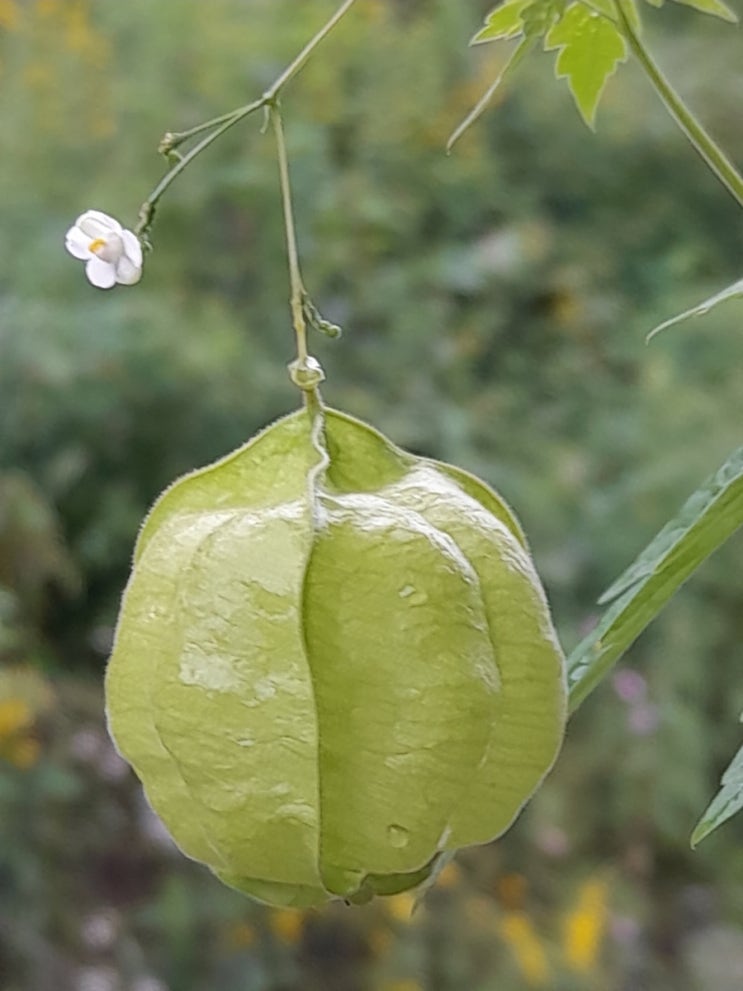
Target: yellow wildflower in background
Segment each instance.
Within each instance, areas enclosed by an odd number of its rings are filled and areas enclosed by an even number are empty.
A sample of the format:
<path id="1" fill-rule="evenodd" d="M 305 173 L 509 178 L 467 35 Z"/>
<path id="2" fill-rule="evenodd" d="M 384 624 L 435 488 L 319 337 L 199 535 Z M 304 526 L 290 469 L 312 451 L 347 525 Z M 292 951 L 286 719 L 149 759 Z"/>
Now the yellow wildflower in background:
<path id="1" fill-rule="evenodd" d="M 0 757 L 23 771 L 35 764 L 40 752 L 40 746 L 37 740 L 31 735 L 34 719 L 33 713 L 25 701 L 19 698 L 11 698 L 0 701 Z"/>
<path id="2" fill-rule="evenodd" d="M 576 905 L 566 916 L 564 928 L 564 957 L 567 964 L 573 971 L 583 974 L 589 974 L 595 969 L 607 927 L 608 911 L 608 886 L 605 880 L 590 879 L 580 887 Z"/>
<path id="3" fill-rule="evenodd" d="M 51 695 L 46 681 L 31 669 L 17 667 L 0 669 L 0 759 L 22 770 L 26 770 L 36 763 L 40 755 L 41 747 L 34 733 L 37 718 L 51 705 Z"/>
<path id="4" fill-rule="evenodd" d="M 504 914 L 498 926 L 502 940 L 507 944 L 525 981 L 532 987 L 546 987 L 550 979 L 550 969 L 544 946 L 526 913 L 519 911 L 511 911 Z"/>
<path id="5" fill-rule="evenodd" d="M 32 735 L 34 715 L 29 706 L 22 698 L 7 698 L 0 701 L 0 758 L 20 769 L 25 770 L 32 766 L 37 761 L 40 751 L 39 743 Z"/>
<path id="6" fill-rule="evenodd" d="M 18 27 L 20 19 L 20 9 L 16 0 L 0 0 L 0 30 L 7 30 L 12 31 Z"/>
<path id="7" fill-rule="evenodd" d="M 294 909 L 278 909 L 271 912 L 270 919 L 271 930 L 283 941 L 287 943 L 297 943 L 301 937 L 304 926 L 304 919 L 302 913 Z"/>
<path id="8" fill-rule="evenodd" d="M 416 896 L 410 892 L 404 892 L 397 895 L 391 896 L 385 900 L 385 907 L 389 915 L 397 921 L 409 923 L 417 903 Z"/>
<path id="9" fill-rule="evenodd" d="M 454 861 L 450 862 L 441 870 L 436 879 L 436 885 L 442 888 L 452 888 L 457 886 L 462 880 L 462 874 L 460 869 Z"/>
<path id="10" fill-rule="evenodd" d="M 28 101 L 27 113 L 30 133 L 45 132 L 79 145 L 81 138 L 104 137 L 113 127 L 110 66 L 112 53 L 108 38 L 96 25 L 98 3 L 93 0 L 28 0 L 24 4 L 14 0 L 0 0 L 0 41 L 5 27 L 18 33 L 17 56 L 13 61 L 10 76 L 3 84 Z"/>
<path id="11" fill-rule="evenodd" d="M 0 699 L 0 740 L 8 738 L 28 728 L 33 723 L 33 715 L 27 703 L 19 698 Z"/>

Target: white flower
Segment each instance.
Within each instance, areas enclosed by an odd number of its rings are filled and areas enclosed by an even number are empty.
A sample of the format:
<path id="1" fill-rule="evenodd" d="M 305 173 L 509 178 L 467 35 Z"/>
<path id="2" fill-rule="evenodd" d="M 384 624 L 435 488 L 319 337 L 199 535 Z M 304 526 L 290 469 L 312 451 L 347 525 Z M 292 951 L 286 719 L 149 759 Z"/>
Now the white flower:
<path id="1" fill-rule="evenodd" d="M 66 248 L 75 258 L 86 261 L 86 274 L 89 281 L 98 288 L 109 289 L 117 283 L 127 285 L 136 284 L 141 278 L 143 261 L 141 244 L 134 233 L 123 228 L 115 219 L 100 211 L 90 210 L 80 216 L 66 235 Z"/>

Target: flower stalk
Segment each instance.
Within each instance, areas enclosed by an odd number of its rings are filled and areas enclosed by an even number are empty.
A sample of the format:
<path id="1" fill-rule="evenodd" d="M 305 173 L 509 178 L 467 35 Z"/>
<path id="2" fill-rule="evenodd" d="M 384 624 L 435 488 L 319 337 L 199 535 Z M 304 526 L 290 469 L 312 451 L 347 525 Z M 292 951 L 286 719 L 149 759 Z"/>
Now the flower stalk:
<path id="1" fill-rule="evenodd" d="M 279 101 L 276 97 L 268 106 L 268 114 L 275 136 L 286 237 L 290 282 L 290 303 L 297 353 L 295 360 L 289 365 L 290 378 L 303 391 L 306 405 L 311 412 L 319 408 L 319 398 L 318 387 L 324 379 L 324 373 L 318 361 L 307 352 L 307 323 L 306 316 L 309 299 L 301 274 L 292 199 L 287 150 Z"/>
<path id="2" fill-rule="evenodd" d="M 154 219 L 156 206 L 164 193 L 175 180 L 191 163 L 203 151 L 228 130 L 245 117 L 264 106 L 264 101 L 261 99 L 221 118 L 214 119 L 220 124 L 215 129 L 178 160 L 154 188 L 140 208 L 138 222 L 135 232 L 139 238 L 145 239 Z M 167 134 L 160 145 L 161 152 L 169 156 L 173 154 L 178 144 L 183 142 L 178 140 L 180 135 Z M 184 132 L 183 140 L 214 125 L 213 121 L 194 128 L 192 132 Z M 172 139 L 172 143 L 168 143 L 168 139 Z"/>
<path id="3" fill-rule="evenodd" d="M 149 195 L 140 208 L 138 222 L 135 232 L 146 243 L 148 233 L 152 225 L 157 205 L 163 194 L 197 156 L 236 124 L 261 109 L 271 109 L 276 103 L 284 87 L 299 73 L 315 50 L 351 8 L 357 0 L 344 0 L 333 15 L 320 29 L 259 99 L 181 132 L 167 132 L 160 143 L 159 150 L 171 160 L 177 156 L 177 149 L 186 142 L 206 131 L 210 132 L 188 152 L 176 160 L 172 167 L 162 178 Z"/>
<path id="4" fill-rule="evenodd" d="M 290 278 L 290 303 L 297 347 L 297 362 L 301 365 L 306 364 L 308 356 L 306 335 L 306 323 L 304 315 L 303 299 L 306 294 L 300 270 L 286 146 L 282 117 L 278 100 L 269 105 L 270 120 L 275 134 L 285 226 Z"/>

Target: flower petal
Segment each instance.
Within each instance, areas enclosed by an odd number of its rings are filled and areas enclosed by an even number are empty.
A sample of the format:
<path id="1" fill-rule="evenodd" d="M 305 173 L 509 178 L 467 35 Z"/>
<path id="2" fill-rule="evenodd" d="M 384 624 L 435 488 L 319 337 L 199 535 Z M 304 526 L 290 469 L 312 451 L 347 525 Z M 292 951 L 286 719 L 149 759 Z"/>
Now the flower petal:
<path id="1" fill-rule="evenodd" d="M 92 256 L 88 246 L 91 240 L 76 226 L 67 231 L 65 238 L 65 246 L 68 252 L 78 259 L 83 260 L 87 260 Z"/>
<path id="2" fill-rule="evenodd" d="M 101 239 L 102 243 L 91 242 L 91 251 L 99 258 L 106 262 L 116 265 L 124 253 L 124 243 L 122 237 L 116 233 L 110 233 L 105 240 Z"/>
<path id="3" fill-rule="evenodd" d="M 77 219 L 76 226 L 80 228 L 84 234 L 88 236 L 92 239 L 103 238 L 112 233 L 121 234 L 122 228 L 118 221 L 103 212 L 95 210 L 88 210 Z"/>
<path id="4" fill-rule="evenodd" d="M 118 283 L 125 285 L 134 285 L 140 280 L 142 273 L 142 267 L 134 264 L 129 257 L 123 255 L 116 264 L 115 269 L 115 276 Z"/>
<path id="5" fill-rule="evenodd" d="M 87 263 L 86 268 L 86 275 L 91 284 L 98 288 L 107 289 L 113 287 L 116 281 L 116 271 L 115 266 L 96 257 L 92 257 Z"/>
<path id="6" fill-rule="evenodd" d="M 124 229 L 121 235 L 123 239 L 125 253 L 134 266 L 141 269 L 143 261 L 143 257 L 141 243 L 134 233 L 128 230 Z"/>

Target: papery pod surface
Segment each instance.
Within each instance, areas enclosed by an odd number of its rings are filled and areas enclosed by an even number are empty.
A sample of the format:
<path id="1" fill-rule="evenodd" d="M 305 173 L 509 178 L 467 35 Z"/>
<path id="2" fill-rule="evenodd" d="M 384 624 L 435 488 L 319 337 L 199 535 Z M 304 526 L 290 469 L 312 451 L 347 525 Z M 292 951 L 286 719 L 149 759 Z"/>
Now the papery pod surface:
<path id="1" fill-rule="evenodd" d="M 207 864 L 224 881 L 267 903 L 303 907 L 338 896 L 354 902 L 415 887 L 430 878 L 451 850 L 493 839 L 508 827 L 556 759 L 566 719 L 564 661 L 522 532 L 508 507 L 490 488 L 461 470 L 403 452 L 365 424 L 333 410 L 301 411 L 280 420 L 233 454 L 180 480 L 162 495 L 142 527 L 106 679 L 111 736 L 143 782 L 149 800 L 184 853 Z"/>

